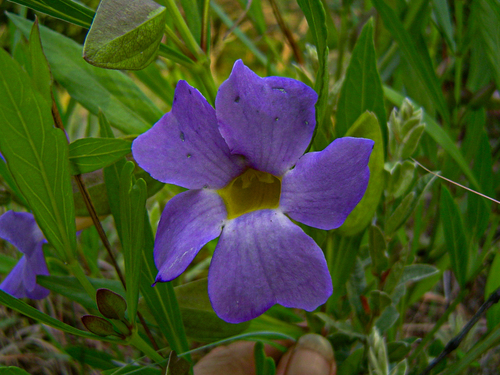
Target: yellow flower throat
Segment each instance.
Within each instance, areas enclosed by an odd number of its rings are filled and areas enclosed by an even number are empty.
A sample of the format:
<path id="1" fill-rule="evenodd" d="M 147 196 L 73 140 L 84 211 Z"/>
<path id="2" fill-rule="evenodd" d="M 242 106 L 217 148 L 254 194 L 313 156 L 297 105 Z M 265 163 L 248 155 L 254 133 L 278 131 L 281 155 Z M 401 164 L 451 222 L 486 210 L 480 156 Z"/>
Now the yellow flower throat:
<path id="1" fill-rule="evenodd" d="M 233 219 L 247 213 L 263 209 L 278 209 L 281 191 L 281 179 L 270 174 L 252 169 L 247 169 L 244 173 L 234 179 L 225 187 L 217 191 L 225 203 L 228 214 L 228 219 Z"/>

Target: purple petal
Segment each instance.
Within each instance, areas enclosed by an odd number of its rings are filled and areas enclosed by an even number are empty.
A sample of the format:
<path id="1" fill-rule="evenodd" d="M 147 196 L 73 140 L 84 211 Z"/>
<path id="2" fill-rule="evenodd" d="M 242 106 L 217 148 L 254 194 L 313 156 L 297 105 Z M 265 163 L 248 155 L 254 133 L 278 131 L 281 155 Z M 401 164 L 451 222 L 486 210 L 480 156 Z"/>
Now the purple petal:
<path id="1" fill-rule="evenodd" d="M 276 210 L 260 210 L 243 215 L 226 223 L 215 251 L 209 271 L 208 290 L 212 306 L 219 317 L 230 323 L 238 323 L 257 317 L 277 302 L 286 307 L 300 308 L 311 311 L 327 301 L 332 292 L 332 283 L 323 253 L 313 240 L 283 214 Z"/>
<path id="2" fill-rule="evenodd" d="M 43 299 L 49 294 L 49 290 L 41 286 L 36 283 L 36 277 L 39 275 L 49 275 L 43 251 L 43 244 L 41 241 L 35 250 L 32 255 L 27 257 L 26 263 L 24 268 L 23 277 L 24 286 L 26 291 L 26 297 L 33 299 Z"/>
<path id="3" fill-rule="evenodd" d="M 32 214 L 24 212 L 20 212 L 8 211 L 0 217 L 0 238 L 1 238 L 9 242 L 17 248 L 23 253 L 28 256 L 32 255 L 39 242 L 43 241 L 43 236 Z"/>
<path id="4" fill-rule="evenodd" d="M 297 162 L 296 167 L 283 176 L 280 203 L 280 209 L 293 219 L 310 226 L 327 230 L 339 227 L 362 198 L 368 185 L 369 175 L 368 163 L 374 142 L 368 139 L 346 137 L 337 139 L 321 152 L 314 152 L 306 154 Z"/>
<path id="5" fill-rule="evenodd" d="M 177 195 L 168 202 L 163 211 L 156 235 L 154 251 L 155 263 L 159 271 L 156 281 L 169 281 L 179 276 L 193 260 L 203 245 L 219 236 L 224 222 L 227 216 L 225 205 L 219 195 L 213 191 L 203 190 L 191 190 Z"/>
<path id="6" fill-rule="evenodd" d="M 34 250 L 31 256 L 23 256 L 9 274 L 0 285 L 0 289 L 8 293 L 17 298 L 21 298 L 42 299 L 48 296 L 50 292 L 49 290 L 37 284 L 36 279 L 37 275 L 49 275 L 42 248 L 43 243 L 39 242 L 37 246 Z"/>
<path id="7" fill-rule="evenodd" d="M 17 298 L 26 298 L 26 291 L 24 287 L 24 270 L 26 262 L 26 256 L 23 256 L 16 265 L 6 277 L 0 285 L 0 289 L 7 293 L 8 293 Z"/>
<path id="8" fill-rule="evenodd" d="M 228 147 L 219 132 L 214 110 L 197 90 L 188 85 L 185 81 L 179 81 L 175 92 L 174 101 L 171 112 L 167 113 L 155 124 L 153 128 L 141 135 L 133 142 L 132 149 L 134 158 L 143 169 L 150 173 L 152 177 L 162 182 L 175 184 L 190 189 L 198 189 L 204 187 L 219 189 L 223 187 L 244 170 L 241 157 L 231 155 Z"/>
<path id="9" fill-rule="evenodd" d="M 229 146 L 232 153 L 244 155 L 255 169 L 279 176 L 294 165 L 307 148 L 312 136 L 315 124 L 315 110 L 314 106 L 318 96 L 310 87 L 294 79 L 278 77 L 261 78 L 254 73 L 239 60 L 235 64 L 229 78 L 220 86 L 216 100 L 216 110 L 220 131 Z"/>

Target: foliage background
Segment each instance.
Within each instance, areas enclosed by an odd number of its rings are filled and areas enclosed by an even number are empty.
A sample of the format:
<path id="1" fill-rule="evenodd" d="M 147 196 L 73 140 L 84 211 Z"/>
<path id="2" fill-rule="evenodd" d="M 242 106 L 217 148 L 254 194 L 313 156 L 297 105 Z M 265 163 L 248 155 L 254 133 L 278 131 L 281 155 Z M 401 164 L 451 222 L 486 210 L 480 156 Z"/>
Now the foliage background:
<path id="1" fill-rule="evenodd" d="M 217 321 L 207 302 L 203 282 L 215 244 L 209 243 L 182 277 L 150 294 L 142 287 L 138 307 L 166 359 L 172 348 L 178 353 L 203 347 L 183 358 L 196 361 L 205 351 L 204 343 L 239 337 L 264 341 L 285 335 L 296 338 L 308 330 L 325 335 L 334 346 L 339 374 L 377 373 L 419 373 L 463 327 L 490 294 L 500 286 L 498 205 L 437 178 L 418 166 L 414 160 L 445 177 L 494 198 L 498 196 L 499 172 L 500 3 L 496 0 L 454 1 L 439 0 L 305 1 L 212 1 L 182 0 L 176 4 L 198 49 L 192 46 L 170 7 L 165 22 L 181 42 L 165 37 L 158 57 L 145 69 L 121 72 L 92 67 L 81 58 L 85 37 L 98 1 L 85 1 L 87 15 L 63 8 L 73 1 L 0 1 L 0 45 L 36 79 L 37 68 L 30 68 L 31 22 L 38 15 L 43 45 L 54 80 L 51 90 L 71 143 L 84 138 L 118 137 L 123 143 L 108 144 L 108 158 L 103 162 L 86 147 L 82 153 L 69 147 L 70 166 L 66 175 L 81 173 L 94 203 L 120 270 L 128 271 L 135 238 L 149 247 L 163 205 L 181 189 L 158 184 L 137 170 L 122 174 L 131 139 L 151 126 L 171 105 L 176 81 L 184 78 L 213 101 L 215 90 L 227 77 L 235 60 L 240 58 L 260 76 L 281 75 L 299 79 L 318 90 L 317 128 L 312 150 L 321 150 L 336 137 L 347 135 L 375 138 L 380 147 L 371 163 L 372 178 L 368 199 L 340 230 L 327 232 L 304 228 L 324 250 L 334 280 L 335 292 L 327 304 L 311 315 L 277 306 L 248 325 L 232 328 Z M 133 343 L 85 337 L 80 317 L 88 313 L 97 314 L 92 288 L 105 287 L 124 295 L 131 307 L 138 296 L 120 286 L 118 273 L 95 228 L 84 229 L 70 253 L 52 243 L 45 251 L 52 277 L 38 280 L 53 291 L 48 299 L 19 304 L 2 297 L 0 311 L 0 365 L 23 367 L 30 374 L 125 373 L 138 369 L 124 364 L 138 365 L 142 372 L 161 373 L 153 358 L 144 357 Z M 433 373 L 497 373 L 500 309 L 495 305 L 482 317 L 457 350 L 439 364 Z M 0 210 L 33 208 L 33 201 L 21 193 L 4 162 L 0 169 Z M 130 216 L 116 212 L 117 206 L 143 210 L 130 195 L 134 185 L 144 195 L 141 178 L 147 180 L 147 218 L 144 231 L 124 232 Z M 5 242 L 1 244 L 0 273 L 6 275 L 15 264 L 19 253 Z M 82 199 L 74 185 L 77 227 L 90 220 Z M 156 273 L 145 257 L 142 270 L 125 273 L 136 285 L 144 272 Z M 79 330 L 76 336 L 53 321 L 63 322 Z M 61 20 L 20 5 L 57 13 Z M 82 156 L 90 159 L 94 167 L 83 171 Z M 386 341 L 375 341 L 374 326 Z M 201 33 L 205 24 L 209 33 L 205 43 Z M 163 301 L 168 301 L 168 308 L 154 310 Z M 296 325 L 305 319 L 308 329 Z M 36 316 L 29 306 L 45 314 Z M 179 324 L 182 312 L 185 329 Z"/>

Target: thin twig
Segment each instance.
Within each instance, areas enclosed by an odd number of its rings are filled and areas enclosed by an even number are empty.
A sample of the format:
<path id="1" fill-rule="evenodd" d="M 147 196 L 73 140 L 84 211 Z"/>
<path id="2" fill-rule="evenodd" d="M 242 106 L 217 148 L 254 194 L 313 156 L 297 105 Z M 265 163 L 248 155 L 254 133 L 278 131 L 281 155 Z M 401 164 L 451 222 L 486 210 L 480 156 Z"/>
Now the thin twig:
<path id="1" fill-rule="evenodd" d="M 292 33 L 285 23 L 281 15 L 281 13 L 275 0 L 269 0 L 270 3 L 273 10 L 273 13 L 276 19 L 281 30 L 285 36 L 289 43 L 291 47 L 298 64 L 303 66 L 304 60 L 302 56 L 301 51 L 296 42 L 294 38 Z"/>
<path id="2" fill-rule="evenodd" d="M 229 30 L 227 31 L 226 32 L 223 37 L 222 40 L 225 40 L 239 25 L 246 16 L 250 9 L 252 2 L 252 0 L 248 0 L 245 10 L 243 11 L 239 17 L 233 24 Z"/>
<path id="3" fill-rule="evenodd" d="M 483 313 L 484 313 L 491 307 L 500 301 L 500 287 L 491 294 L 486 302 L 480 307 L 476 313 L 471 319 L 464 327 L 456 337 L 449 341 L 439 356 L 434 359 L 420 375 L 426 375 L 442 360 L 456 349 L 457 349 L 461 342 L 467 334 L 477 322 Z"/>
<path id="4" fill-rule="evenodd" d="M 413 161 L 422 168 L 428 172 L 455 185 L 476 194 L 480 196 L 496 203 L 500 205 L 500 201 L 494 199 L 486 195 L 469 188 L 458 183 L 445 177 L 439 175 L 434 172 L 431 171 L 414 159 L 412 158 Z"/>

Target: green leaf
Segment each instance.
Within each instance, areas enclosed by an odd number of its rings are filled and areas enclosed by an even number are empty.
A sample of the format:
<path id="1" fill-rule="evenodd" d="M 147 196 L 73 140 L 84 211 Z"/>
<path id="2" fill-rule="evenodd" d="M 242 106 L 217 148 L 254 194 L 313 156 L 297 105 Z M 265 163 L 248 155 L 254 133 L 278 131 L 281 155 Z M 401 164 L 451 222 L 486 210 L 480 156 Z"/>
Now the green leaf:
<path id="1" fill-rule="evenodd" d="M 370 111 L 374 112 L 378 120 L 378 124 L 381 130 L 384 156 L 387 150 L 388 134 L 386 113 L 384 105 L 382 85 L 377 68 L 376 54 L 373 39 L 373 21 L 371 18 L 365 25 L 355 45 L 342 87 L 338 103 L 337 110 L 336 132 L 338 137 L 344 136 L 353 123 L 366 111 Z"/>
<path id="2" fill-rule="evenodd" d="M 416 165 L 413 161 L 406 160 L 402 163 L 398 162 L 397 161 L 391 172 L 391 175 L 389 181 L 389 186 L 387 187 L 387 191 L 396 198 L 400 197 L 405 193 L 412 183 L 414 178 Z"/>
<path id="3" fill-rule="evenodd" d="M 326 22 L 326 14 L 321 0 L 299 0 L 297 1 L 305 16 L 317 50 L 319 66 L 315 82 L 315 89 L 318 94 L 318 100 L 316 104 L 316 115 L 317 127 L 323 126 L 328 103 L 328 84 L 329 80 L 328 61 L 328 36 Z"/>
<path id="4" fill-rule="evenodd" d="M 398 282 L 398 285 L 404 284 L 411 281 L 415 282 L 437 274 L 440 271 L 436 267 L 426 264 L 414 264 L 405 266 L 401 277 Z"/>
<path id="5" fill-rule="evenodd" d="M 259 340 L 254 347 L 254 351 L 255 373 L 257 375 L 274 375 L 276 370 L 274 361 L 271 357 L 267 357 L 264 350 L 264 344 Z"/>
<path id="6" fill-rule="evenodd" d="M 451 21 L 451 17 L 449 8 L 447 0 L 433 0 L 434 8 L 434 12 L 436 16 L 436 20 L 443 35 L 451 51 L 455 51 L 456 46 L 455 41 L 453 37 L 454 33 Z"/>
<path id="7" fill-rule="evenodd" d="M 144 247 L 144 220 L 146 212 L 145 208 L 147 193 L 146 184 L 143 179 L 136 180 L 133 176 L 134 162 L 127 162 L 121 172 L 120 191 L 121 239 L 123 248 L 125 265 L 126 297 L 129 320 L 134 321 L 137 309 L 139 294 L 139 280 L 141 277 L 141 272 L 142 264 L 141 251 Z"/>
<path id="8" fill-rule="evenodd" d="M 193 0 L 181 0 L 182 10 L 183 8 L 187 24 L 193 36 L 199 45 L 200 44 L 201 32 L 202 17 L 201 16 L 202 10 L 199 3 L 203 4 L 203 1 Z"/>
<path id="9" fill-rule="evenodd" d="M 29 68 L 28 72 L 32 78 L 33 86 L 43 97 L 52 106 L 52 94 L 51 90 L 52 84 L 52 79 L 48 63 L 42 48 L 38 24 L 38 19 L 36 19 L 32 27 L 29 39 Z"/>
<path id="10" fill-rule="evenodd" d="M 454 274 L 462 288 L 466 285 L 468 278 L 468 271 L 470 259 L 468 248 L 468 243 L 465 235 L 465 231 L 462 219 L 462 215 L 458 207 L 450 193 L 446 187 L 442 186 L 440 205 L 440 210 L 441 220 L 444 230 L 446 246 L 448 250 L 451 264 Z"/>
<path id="11" fill-rule="evenodd" d="M 380 333 L 384 333 L 386 331 L 394 325 L 398 319 L 400 314 L 399 313 L 397 309 L 391 304 L 386 308 L 377 320 L 376 319 L 375 325 Z"/>
<path id="12" fill-rule="evenodd" d="M 467 194 L 468 208 L 465 222 L 468 229 L 468 233 L 471 234 L 471 242 L 476 243 L 483 235 L 488 227 L 490 221 L 491 207 L 491 202 L 475 193 L 469 192 Z M 480 140 L 474 160 L 473 170 L 478 178 L 481 185 L 484 189 L 484 193 L 490 197 L 494 197 L 493 182 L 492 155 L 488 136 L 483 129 L 479 134 Z"/>
<path id="13" fill-rule="evenodd" d="M 2 100 L 0 107 L 0 133 L 0 148 L 19 189 L 30 206 L 40 228 L 49 242 L 53 245 L 64 260 L 69 261 L 76 252 L 76 232 L 75 219 L 69 172 L 67 139 L 62 131 L 53 127 L 53 121 L 49 104 L 31 85 L 31 80 L 25 71 L 2 49 L 0 53 L 0 96 Z"/>
<path id="14" fill-rule="evenodd" d="M 371 0 L 386 27 L 390 32 L 398 44 L 404 58 L 413 69 L 415 73 L 418 77 L 419 81 L 423 83 L 427 93 L 434 103 L 438 111 L 447 123 L 450 121 L 448 109 L 441 89 L 439 81 L 436 75 L 427 51 L 427 56 L 422 57 L 418 52 L 417 45 L 408 31 L 404 27 L 395 11 L 382 0 Z"/>
<path id="15" fill-rule="evenodd" d="M 371 261 L 372 274 L 381 275 L 389 266 L 387 254 L 386 253 L 387 245 L 383 234 L 379 227 L 372 225 L 369 229 L 368 233 L 369 237 L 369 250 Z"/>
<path id="16" fill-rule="evenodd" d="M 35 10 L 74 24 L 87 28 L 90 26 L 95 12 L 83 4 L 79 2 L 71 0 L 11 0 L 12 2 L 26 6 Z"/>
<path id="17" fill-rule="evenodd" d="M 98 138 L 83 138 L 72 142 L 69 146 L 69 157 L 71 164 L 71 171 L 73 175 L 91 172 L 108 166 L 112 164 L 122 157 L 130 153 L 132 142 L 124 139 Z"/>
<path id="18" fill-rule="evenodd" d="M 96 301 L 99 311 L 105 318 L 119 320 L 125 320 L 125 312 L 127 309 L 127 304 L 124 298 L 120 295 L 108 289 L 101 288 L 96 291 Z"/>
<path id="19" fill-rule="evenodd" d="M 105 172 L 109 168 L 113 169 L 118 164 L 116 163 L 108 167 L 104 168 L 104 172 L 100 170 L 94 172 L 83 174 L 82 177 L 96 209 L 97 215 L 102 216 L 109 215 L 112 211 L 110 207 L 111 203 L 119 202 L 119 193 L 117 192 L 109 193 L 106 188 L 105 181 L 110 175 Z M 136 179 L 143 178 L 147 184 L 148 197 L 149 197 L 157 193 L 164 185 L 164 184 L 154 179 L 146 172 L 139 168 L 134 171 Z M 84 217 L 89 215 L 85 203 L 75 183 L 73 186 L 73 192 L 76 216 L 80 216 Z"/>
<path id="20" fill-rule="evenodd" d="M 151 0 L 138 0 L 134 1 L 124 0 L 102 0 L 98 8 L 84 44 L 83 56 L 86 61 L 95 66 L 111 69 L 126 69 L 139 70 L 145 68 L 155 59 L 164 31 L 167 14 L 166 9 Z"/>
<path id="21" fill-rule="evenodd" d="M 117 339 L 103 339 L 100 337 L 90 333 L 80 330 L 62 322 L 48 315 L 41 312 L 37 309 L 10 295 L 1 290 L 0 291 L 0 304 L 10 308 L 24 315 L 49 326 L 70 334 L 81 337 L 86 338 L 100 340 L 100 341 L 117 342 Z"/>
<path id="22" fill-rule="evenodd" d="M 107 320 L 103 318 L 97 316 L 89 315 L 84 315 L 81 319 L 85 327 L 91 332 L 99 336 L 105 337 L 108 336 L 112 336 L 117 335 L 115 331 L 112 324 Z"/>
<path id="23" fill-rule="evenodd" d="M 447 133 L 433 118 L 428 115 L 424 112 L 425 130 L 434 140 L 437 143 L 445 150 L 458 165 L 466 176 L 468 180 L 477 190 L 482 191 L 482 190 L 474 174 L 471 170 L 468 163 L 458 148 Z M 390 88 L 384 85 L 384 94 L 389 101 L 394 105 L 401 107 L 404 99 L 404 96 Z M 420 107 L 412 102 L 416 109 Z"/>
<path id="24" fill-rule="evenodd" d="M 500 36 L 498 32 L 498 26 L 500 23 L 500 3 L 496 0 L 477 0 L 480 10 L 478 15 L 480 20 L 477 25 L 480 29 L 480 34 L 484 42 L 487 57 L 492 69 L 493 75 L 497 88 L 500 88 L 500 67 L 498 63 L 500 60 Z"/>
<path id="25" fill-rule="evenodd" d="M 154 238 L 152 230 L 147 218 L 144 225 L 145 231 L 144 237 L 145 241 L 142 253 L 143 260 L 142 271 L 142 275 L 139 280 L 141 293 L 143 296 L 150 311 L 157 323 L 160 331 L 164 336 L 173 350 L 180 354 L 189 350 L 189 348 L 180 311 L 172 283 L 170 282 L 160 282 L 153 286 L 152 285 L 155 281 L 157 270 L 153 258 Z"/>
<path id="26" fill-rule="evenodd" d="M 403 141 L 403 145 L 401 149 L 401 159 L 403 160 L 411 157 L 415 151 L 419 143 L 421 137 L 425 129 L 425 124 L 420 124 L 412 129 L 405 137 Z"/>
<path id="27" fill-rule="evenodd" d="M 80 283 L 75 277 L 69 276 L 49 276 L 37 275 L 37 283 L 42 286 L 71 300 L 78 303 L 87 309 L 97 309 L 97 306 L 95 302 L 86 292 Z M 90 283 L 97 289 L 104 288 L 112 290 L 124 296 L 125 292 L 120 282 L 117 280 L 99 279 L 89 278 Z"/>
<path id="28" fill-rule="evenodd" d="M 139 134 L 149 129 L 163 114 L 126 74 L 118 71 L 97 68 L 88 64 L 81 58 L 82 46 L 70 39 L 45 27 L 41 26 L 40 31 L 45 53 L 50 64 L 54 78 L 67 90 L 70 95 L 93 114 L 98 115 L 99 111 L 103 112 L 114 127 L 128 134 Z M 7 15 L 22 32 L 27 37 L 32 24 L 33 23 L 9 12 Z"/>
<path id="29" fill-rule="evenodd" d="M 342 226 L 337 230 L 340 234 L 348 236 L 355 235 L 367 227 L 371 221 L 379 203 L 382 192 L 385 184 L 384 173 L 384 150 L 382 134 L 377 119 L 373 113 L 366 112 L 361 115 L 347 132 L 346 136 L 372 139 L 375 143 L 369 162 L 368 166 L 370 170 L 370 177 L 367 189 L 362 199 L 348 217 Z"/>
<path id="30" fill-rule="evenodd" d="M 487 275 L 487 279 L 484 292 L 484 296 L 485 300 L 498 288 L 500 287 L 500 253 L 497 253 L 495 256 L 490 268 L 489 269 Z M 500 304 L 495 304 L 486 312 L 488 330 L 492 331 L 491 330 L 500 323 Z"/>
<path id="31" fill-rule="evenodd" d="M 0 375 L 30 375 L 29 373 L 22 369 L 17 367 L 11 366 L 6 367 L 2 366 L 0 366 Z"/>
<path id="32" fill-rule="evenodd" d="M 407 194 L 388 219 L 385 224 L 385 233 L 387 237 L 391 237 L 406 221 L 412 213 L 422 196 L 433 183 L 437 177 L 431 173 L 425 175 L 419 179 L 413 191 Z"/>
<path id="33" fill-rule="evenodd" d="M 231 324 L 224 321 L 217 316 L 213 310 L 207 292 L 208 288 L 207 279 L 200 280 L 181 285 L 174 288 L 181 312 L 187 335 L 197 341 L 206 342 L 216 341 L 225 338 L 241 333 L 250 326 L 250 322 L 235 324 Z"/>
<path id="34" fill-rule="evenodd" d="M 95 368 L 103 370 L 116 368 L 113 362 L 115 358 L 105 351 L 99 351 L 88 347 L 82 346 L 70 346 L 63 349 L 68 354 L 74 359 L 83 364 L 86 364 Z"/>

